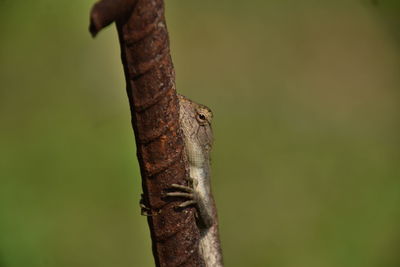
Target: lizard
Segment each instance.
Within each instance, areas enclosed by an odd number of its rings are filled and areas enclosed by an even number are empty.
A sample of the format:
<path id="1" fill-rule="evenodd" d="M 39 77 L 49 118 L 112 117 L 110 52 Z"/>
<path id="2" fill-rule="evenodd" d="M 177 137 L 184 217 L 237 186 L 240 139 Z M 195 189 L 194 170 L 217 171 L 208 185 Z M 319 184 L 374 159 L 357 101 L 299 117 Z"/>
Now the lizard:
<path id="1" fill-rule="evenodd" d="M 213 142 L 213 134 L 211 126 L 213 115 L 212 111 L 204 105 L 198 104 L 183 96 L 178 94 L 179 108 L 179 120 L 185 145 L 185 154 L 188 160 L 190 177 L 188 177 L 189 182 L 189 186 L 174 184 L 170 188 L 176 191 L 166 193 L 167 196 L 176 197 L 181 197 L 186 200 L 177 206 L 181 209 L 191 205 L 195 205 L 197 209 L 197 223 L 200 231 L 199 252 L 205 263 L 206 267 L 223 267 L 222 254 L 218 230 L 218 222 L 215 202 L 211 190 L 211 169 L 210 154 Z"/>

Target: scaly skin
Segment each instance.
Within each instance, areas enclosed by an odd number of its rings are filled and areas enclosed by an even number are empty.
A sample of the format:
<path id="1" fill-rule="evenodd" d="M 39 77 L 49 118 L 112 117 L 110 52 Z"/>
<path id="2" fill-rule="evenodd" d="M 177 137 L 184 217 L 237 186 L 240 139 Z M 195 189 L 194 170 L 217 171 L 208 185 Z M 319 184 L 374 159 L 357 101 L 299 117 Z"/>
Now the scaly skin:
<path id="1" fill-rule="evenodd" d="M 211 125 L 211 121 L 213 116 L 211 110 L 205 106 L 196 103 L 181 95 L 178 95 L 180 110 L 180 124 L 184 139 L 187 159 L 189 164 L 190 172 L 190 181 L 191 187 L 174 184 L 171 187 L 181 192 L 170 192 L 166 195 L 181 197 L 188 199 L 178 206 L 182 208 L 195 203 L 198 211 L 198 225 L 200 230 L 201 236 L 199 247 L 200 253 L 204 260 L 206 267 L 223 267 L 222 253 L 219 238 L 217 213 L 214 199 L 211 192 L 210 171 L 210 156 L 213 140 Z"/>

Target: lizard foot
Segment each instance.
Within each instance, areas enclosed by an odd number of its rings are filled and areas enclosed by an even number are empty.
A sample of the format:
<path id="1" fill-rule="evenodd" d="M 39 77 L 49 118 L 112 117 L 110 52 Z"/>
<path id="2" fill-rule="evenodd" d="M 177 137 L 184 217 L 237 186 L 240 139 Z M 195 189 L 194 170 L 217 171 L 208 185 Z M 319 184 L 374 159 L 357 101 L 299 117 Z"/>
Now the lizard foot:
<path id="1" fill-rule="evenodd" d="M 151 208 L 149 208 L 144 202 L 143 195 L 142 193 L 141 198 L 139 204 L 139 205 L 141 209 L 141 215 L 144 216 L 154 216 L 159 214 L 161 212 L 159 211 L 152 211 Z"/>
<path id="2" fill-rule="evenodd" d="M 170 192 L 166 193 L 166 196 L 173 197 L 180 197 L 188 199 L 189 200 L 185 201 L 176 207 L 183 208 L 197 203 L 197 201 L 195 199 L 194 191 L 192 187 L 176 184 L 172 184 L 171 187 L 171 189 L 182 190 L 180 191 Z"/>

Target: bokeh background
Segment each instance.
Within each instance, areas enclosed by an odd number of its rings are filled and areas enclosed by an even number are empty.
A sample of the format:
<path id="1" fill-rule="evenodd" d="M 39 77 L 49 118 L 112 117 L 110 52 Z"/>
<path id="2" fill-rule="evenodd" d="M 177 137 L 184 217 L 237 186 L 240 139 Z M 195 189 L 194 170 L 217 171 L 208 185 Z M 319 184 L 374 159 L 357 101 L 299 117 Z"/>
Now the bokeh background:
<path id="1" fill-rule="evenodd" d="M 347 0 L 325 1 L 255 0 L 251 1 L 227 0 L 178 1 L 167 0 L 166 13 L 179 92 L 212 108 L 214 115 L 213 185 L 218 207 L 226 266 L 325 267 L 400 267 L 400 166 L 399 162 L 400 2 L 396 0 Z M 94 1 L 41 0 L 31 1 L 0 0 L 0 267 L 154 266 L 146 218 L 140 216 L 139 201 L 141 186 L 115 27 L 109 27 L 93 41 L 88 32 L 88 13 Z"/>

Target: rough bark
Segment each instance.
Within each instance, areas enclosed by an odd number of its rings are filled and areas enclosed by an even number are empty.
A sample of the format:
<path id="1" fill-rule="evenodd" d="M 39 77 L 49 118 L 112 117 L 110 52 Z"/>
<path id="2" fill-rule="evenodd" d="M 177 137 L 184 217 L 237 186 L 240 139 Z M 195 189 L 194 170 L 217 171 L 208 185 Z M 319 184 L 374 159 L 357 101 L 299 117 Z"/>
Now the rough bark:
<path id="1" fill-rule="evenodd" d="M 164 14 L 164 5 L 163 0 L 103 0 L 95 4 L 91 12 L 90 31 L 94 37 L 100 30 L 114 21 L 116 21 L 121 50 L 121 56 L 125 74 L 127 95 L 128 95 L 137 149 L 137 155 L 140 166 L 145 203 L 148 207 L 152 216 L 147 217 L 152 239 L 154 257 L 157 266 L 204 266 L 198 251 L 199 233 L 194 216 L 195 208 L 189 208 L 182 210 L 175 209 L 178 199 L 165 199 L 165 193 L 172 184 L 187 184 L 188 171 L 187 164 L 184 154 L 184 145 L 179 124 L 179 108 L 175 85 L 175 75 L 169 48 L 169 39 Z"/>

